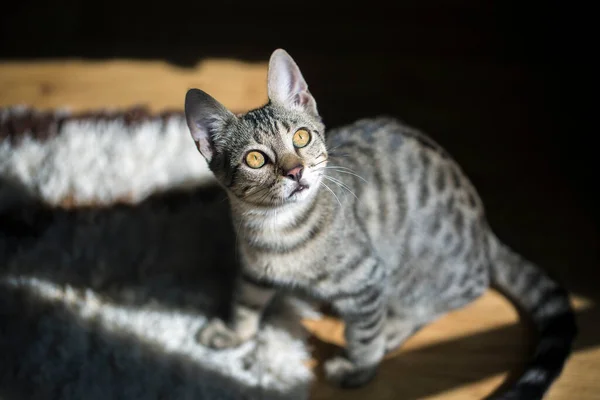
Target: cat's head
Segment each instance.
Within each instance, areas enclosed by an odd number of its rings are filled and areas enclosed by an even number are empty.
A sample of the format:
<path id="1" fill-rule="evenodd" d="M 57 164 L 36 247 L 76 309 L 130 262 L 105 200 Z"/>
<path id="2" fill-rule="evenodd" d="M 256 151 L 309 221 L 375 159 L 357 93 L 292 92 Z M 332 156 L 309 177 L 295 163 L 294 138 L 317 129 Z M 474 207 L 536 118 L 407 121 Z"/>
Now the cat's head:
<path id="1" fill-rule="evenodd" d="M 265 106 L 242 115 L 235 115 L 208 94 L 198 89 L 188 90 L 185 101 L 185 115 L 192 136 L 200 152 L 221 184 L 236 198 L 248 203 L 265 207 L 277 206 L 305 200 L 315 194 L 321 182 L 321 174 L 327 162 L 327 152 L 324 136 L 324 127 L 318 114 L 316 104 L 296 63 L 284 50 L 278 49 L 271 55 L 268 73 L 268 92 L 269 102 Z"/>

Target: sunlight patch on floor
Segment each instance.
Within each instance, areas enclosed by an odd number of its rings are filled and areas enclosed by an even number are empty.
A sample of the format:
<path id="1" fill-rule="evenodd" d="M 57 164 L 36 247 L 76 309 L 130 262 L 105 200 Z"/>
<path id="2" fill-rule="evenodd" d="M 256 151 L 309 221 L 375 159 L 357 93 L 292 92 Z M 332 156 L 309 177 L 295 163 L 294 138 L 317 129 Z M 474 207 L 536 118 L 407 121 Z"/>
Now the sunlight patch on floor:
<path id="1" fill-rule="evenodd" d="M 490 290 L 473 303 L 462 309 L 452 312 L 427 326 L 406 342 L 402 348 L 405 351 L 432 345 L 441 341 L 447 341 L 460 338 L 494 329 L 519 323 L 519 317 L 515 308 L 505 297 L 495 290 Z M 336 318 L 327 316 L 318 320 L 305 319 L 303 323 L 306 329 L 322 341 L 335 344 L 339 346 L 344 344 L 343 333 L 344 325 Z M 572 296 L 573 308 L 578 312 L 594 307 L 593 301 L 579 296 Z"/>

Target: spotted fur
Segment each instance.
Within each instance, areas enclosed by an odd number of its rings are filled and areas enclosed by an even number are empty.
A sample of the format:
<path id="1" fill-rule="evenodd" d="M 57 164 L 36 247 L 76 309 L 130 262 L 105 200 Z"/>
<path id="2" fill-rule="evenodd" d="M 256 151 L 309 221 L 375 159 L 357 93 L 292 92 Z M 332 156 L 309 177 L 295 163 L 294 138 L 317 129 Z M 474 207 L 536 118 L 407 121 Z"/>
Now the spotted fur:
<path id="1" fill-rule="evenodd" d="M 243 269 L 233 307 L 233 319 L 227 324 L 215 319 L 198 333 L 200 343 L 220 348 L 235 346 L 257 334 L 261 312 L 277 290 L 298 290 L 330 304 L 345 321 L 346 352 L 325 363 L 328 379 L 347 388 L 364 385 L 373 377 L 385 353 L 396 348 L 423 325 L 478 298 L 493 282 L 532 315 L 541 335 L 538 348 L 522 378 L 503 397 L 509 399 L 540 399 L 564 366 L 576 329 L 567 293 L 537 267 L 512 252 L 495 237 L 486 221 L 484 207 L 474 187 L 452 158 L 429 137 L 391 118 L 366 119 L 326 133 L 312 96 L 295 62 L 284 50 L 276 50 L 270 59 L 268 80 L 269 104 L 236 117 L 211 97 L 197 88 L 189 91 L 186 98 L 186 115 L 190 131 L 209 166 L 229 195 Z M 253 150 L 262 151 L 268 161 L 262 168 L 253 169 L 244 163 L 244 155 Z M 299 128 L 311 132 L 311 140 L 305 148 L 294 148 L 291 138 Z M 302 170 L 301 178 L 288 172 L 300 166 Z"/>

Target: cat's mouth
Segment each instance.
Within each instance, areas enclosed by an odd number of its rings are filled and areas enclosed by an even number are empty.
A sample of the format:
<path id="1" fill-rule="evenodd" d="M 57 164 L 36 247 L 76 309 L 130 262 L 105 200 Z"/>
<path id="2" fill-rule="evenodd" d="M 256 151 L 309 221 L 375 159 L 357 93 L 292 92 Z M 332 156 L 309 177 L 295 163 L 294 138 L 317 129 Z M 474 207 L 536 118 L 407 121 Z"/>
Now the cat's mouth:
<path id="1" fill-rule="evenodd" d="M 303 184 L 299 183 L 296 188 L 292 191 L 288 197 L 289 198 L 291 198 L 297 195 L 298 194 L 303 192 L 309 188 L 309 185 L 307 184 Z"/>

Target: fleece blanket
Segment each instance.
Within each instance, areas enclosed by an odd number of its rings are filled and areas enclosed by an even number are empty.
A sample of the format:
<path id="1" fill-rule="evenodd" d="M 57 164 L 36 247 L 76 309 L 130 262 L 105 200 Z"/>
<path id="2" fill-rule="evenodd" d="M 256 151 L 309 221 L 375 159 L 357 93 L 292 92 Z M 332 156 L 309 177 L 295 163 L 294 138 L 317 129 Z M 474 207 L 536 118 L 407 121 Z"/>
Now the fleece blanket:
<path id="1" fill-rule="evenodd" d="M 152 114 L 143 108 L 73 115 L 66 111 L 43 112 L 26 107 L 0 108 L 0 399 L 305 399 L 313 376 L 305 361 L 309 358 L 299 320 L 309 310 L 297 300 L 282 298 L 274 302 L 256 339 L 232 350 L 216 351 L 200 346 L 193 338 L 198 328 L 211 316 L 226 316 L 237 266 L 235 240 L 224 192 L 216 186 L 203 158 L 197 153 L 181 112 Z"/>

